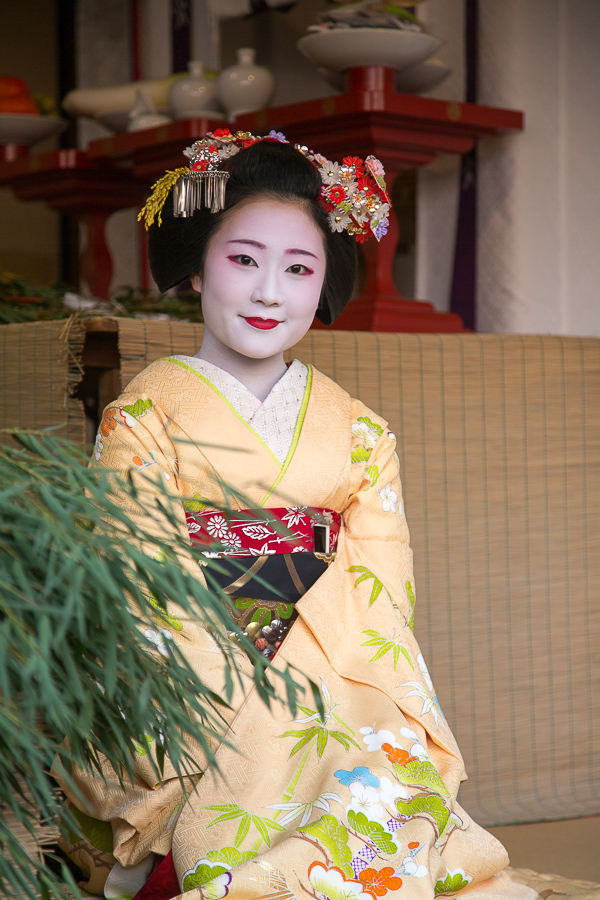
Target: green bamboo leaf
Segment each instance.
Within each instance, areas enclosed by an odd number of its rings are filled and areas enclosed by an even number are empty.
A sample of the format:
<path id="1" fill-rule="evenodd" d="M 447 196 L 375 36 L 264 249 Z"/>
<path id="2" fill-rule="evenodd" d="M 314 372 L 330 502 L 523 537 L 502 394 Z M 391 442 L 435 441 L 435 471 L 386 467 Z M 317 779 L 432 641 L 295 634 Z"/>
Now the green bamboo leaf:
<path id="1" fill-rule="evenodd" d="M 406 648 L 402 647 L 400 648 L 402 653 L 405 657 L 413 670 L 414 670 L 414 664 L 411 658 L 410 654 Z"/>
<path id="2" fill-rule="evenodd" d="M 271 845 L 271 841 L 269 833 L 265 823 L 261 819 L 260 817 L 252 815 L 252 823 L 256 828 L 261 836 L 264 842 L 269 848 Z"/>
<path id="3" fill-rule="evenodd" d="M 369 606 L 372 606 L 381 592 L 383 586 L 381 582 L 377 579 L 376 579 L 373 586 L 369 601 Z"/>
<path id="4" fill-rule="evenodd" d="M 326 747 L 328 738 L 328 733 L 325 728 L 321 728 L 318 733 L 317 746 L 317 753 L 320 759 Z"/>
<path id="5" fill-rule="evenodd" d="M 250 827 L 251 821 L 251 814 L 246 814 L 241 820 L 240 824 L 238 828 L 234 842 L 235 847 L 239 847 L 247 835 Z"/>

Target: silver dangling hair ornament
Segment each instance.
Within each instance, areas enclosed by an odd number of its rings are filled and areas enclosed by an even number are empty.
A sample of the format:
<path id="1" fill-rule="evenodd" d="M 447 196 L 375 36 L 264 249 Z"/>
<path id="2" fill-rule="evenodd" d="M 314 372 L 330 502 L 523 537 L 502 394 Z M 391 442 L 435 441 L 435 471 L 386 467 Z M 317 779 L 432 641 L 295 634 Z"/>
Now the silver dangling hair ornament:
<path id="1" fill-rule="evenodd" d="M 173 214 L 177 217 L 188 217 L 203 207 L 210 208 L 212 213 L 224 209 L 226 184 L 229 177 L 229 173 L 220 168 L 222 164 L 222 159 L 216 147 L 211 145 L 206 146 L 206 142 L 198 142 L 189 149 L 190 159 L 189 170 L 185 171 L 178 179 L 173 186 Z"/>

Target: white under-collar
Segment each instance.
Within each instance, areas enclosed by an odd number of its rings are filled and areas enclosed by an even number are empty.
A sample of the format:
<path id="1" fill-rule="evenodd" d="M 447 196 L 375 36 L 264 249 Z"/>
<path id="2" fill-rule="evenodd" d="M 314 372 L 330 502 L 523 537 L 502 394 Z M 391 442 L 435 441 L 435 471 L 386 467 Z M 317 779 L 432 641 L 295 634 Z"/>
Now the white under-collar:
<path id="1" fill-rule="evenodd" d="M 235 376 L 215 365 L 200 358 L 181 355 L 176 355 L 170 358 L 180 360 L 201 373 L 218 389 L 243 419 L 248 422 L 266 444 L 280 463 L 284 461 L 291 447 L 297 422 L 306 388 L 308 375 L 308 368 L 298 360 L 293 360 L 282 377 L 276 383 L 262 403 Z"/>

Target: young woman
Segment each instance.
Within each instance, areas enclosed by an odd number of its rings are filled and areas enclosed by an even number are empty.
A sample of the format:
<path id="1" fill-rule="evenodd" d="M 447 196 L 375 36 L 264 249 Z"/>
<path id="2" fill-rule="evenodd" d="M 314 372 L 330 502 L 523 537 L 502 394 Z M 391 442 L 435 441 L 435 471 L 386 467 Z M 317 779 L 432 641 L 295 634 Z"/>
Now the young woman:
<path id="1" fill-rule="evenodd" d="M 307 332 L 315 315 L 330 324 L 349 300 L 356 272 L 356 239 L 385 234 L 389 203 L 379 161 L 349 158 L 340 166 L 272 134 L 266 138 L 217 131 L 191 147 L 191 168 L 165 175 L 144 210 L 150 224 L 150 258 L 155 279 L 162 291 L 189 277 L 202 296 L 205 338 L 196 356 L 160 359 L 139 374 L 109 409 L 95 449 L 97 464 L 122 471 L 142 469 L 144 482 L 166 484 L 179 504 L 180 531 L 225 561 L 233 555 L 239 566 L 219 575 L 232 615 L 232 631 L 245 631 L 275 666 L 295 665 L 321 684 L 325 714 L 304 705 L 294 721 L 282 705 L 268 710 L 253 691 L 234 698 L 230 736 L 239 753 L 222 744 L 217 753 L 223 778 L 201 777 L 204 761 L 198 760 L 196 791 L 184 802 L 180 783 L 167 768 L 164 781 L 156 786 L 151 768 L 140 757 L 137 783 L 123 788 L 109 772 L 107 784 L 81 775 L 87 813 L 113 825 L 115 864 L 104 888 L 106 895 L 168 898 L 182 892 L 191 898 L 314 898 L 375 900 L 380 897 L 432 898 L 436 892 L 479 897 L 534 897 L 534 893 L 496 875 L 507 863 L 506 851 L 455 802 L 464 770 L 459 750 L 439 707 L 427 669 L 412 632 L 414 599 L 413 569 L 394 438 L 385 421 L 322 374 L 296 360 L 286 367 L 283 354 Z M 219 655 L 211 636 L 174 609 L 165 628 L 217 691 L 223 683 Z M 90 864 L 81 841 L 72 856 Z M 165 527 L 157 508 L 153 523 L 157 534 Z"/>

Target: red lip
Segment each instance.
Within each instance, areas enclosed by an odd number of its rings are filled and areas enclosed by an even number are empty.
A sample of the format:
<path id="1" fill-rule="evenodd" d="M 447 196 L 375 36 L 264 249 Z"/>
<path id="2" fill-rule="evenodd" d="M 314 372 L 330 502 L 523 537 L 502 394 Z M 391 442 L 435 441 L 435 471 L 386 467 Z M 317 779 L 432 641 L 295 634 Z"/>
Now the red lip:
<path id="1" fill-rule="evenodd" d="M 279 320 L 267 319 L 255 317 L 244 317 L 245 321 L 253 327 L 263 330 L 269 330 L 274 328 L 281 323 Z"/>

